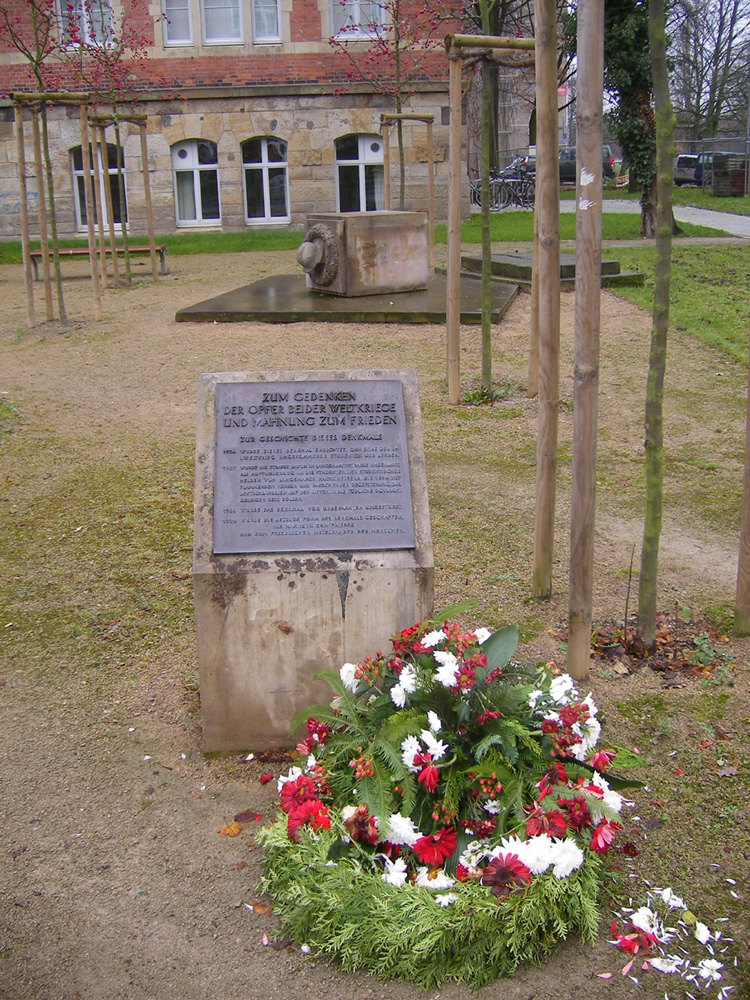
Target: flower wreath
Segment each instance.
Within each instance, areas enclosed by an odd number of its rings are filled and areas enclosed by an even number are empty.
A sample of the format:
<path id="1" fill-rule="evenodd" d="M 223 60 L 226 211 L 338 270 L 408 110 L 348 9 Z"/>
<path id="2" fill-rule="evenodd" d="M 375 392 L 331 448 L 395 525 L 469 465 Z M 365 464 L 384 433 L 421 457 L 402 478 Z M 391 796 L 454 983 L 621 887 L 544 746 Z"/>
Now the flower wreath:
<path id="1" fill-rule="evenodd" d="M 296 748 L 302 763 L 279 778 L 280 814 L 259 836 L 265 852 L 262 889 L 274 897 L 276 910 L 291 938 L 337 958 L 347 969 L 366 968 L 385 978 L 405 978 L 429 988 L 451 978 L 477 987 L 543 955 L 572 930 L 591 941 L 597 932 L 600 859 L 622 827 L 616 820 L 624 801 L 615 787 L 632 784 L 607 773 L 615 753 L 595 749 L 601 730 L 592 696 L 581 699 L 571 678 L 550 665 L 534 676 L 511 660 L 517 644 L 517 628 L 465 630 L 453 622 L 417 624 L 394 636 L 391 656 L 381 653 L 316 676 L 327 679 L 336 695 L 329 706 L 312 706 L 293 721 L 295 728 L 306 719 L 307 736 Z"/>

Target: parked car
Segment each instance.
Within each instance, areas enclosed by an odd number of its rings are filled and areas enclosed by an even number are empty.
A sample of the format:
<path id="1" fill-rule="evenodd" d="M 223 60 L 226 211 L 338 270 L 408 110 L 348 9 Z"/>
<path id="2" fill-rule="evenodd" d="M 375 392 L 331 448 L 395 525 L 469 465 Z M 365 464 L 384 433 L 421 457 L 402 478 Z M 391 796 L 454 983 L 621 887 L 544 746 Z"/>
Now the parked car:
<path id="1" fill-rule="evenodd" d="M 700 185 L 703 181 L 705 171 L 705 183 L 711 184 L 712 178 L 713 152 L 701 152 L 697 158 L 694 173 L 694 182 Z"/>
<path id="2" fill-rule="evenodd" d="M 576 146 L 566 146 L 559 149 L 559 177 L 561 183 L 576 183 Z M 603 176 L 609 178 L 614 177 L 614 161 L 610 145 L 603 145 L 602 150 L 602 168 Z"/>
<path id="3" fill-rule="evenodd" d="M 508 175 L 517 175 L 521 173 L 535 175 L 536 155 L 525 155 L 514 158 L 508 166 L 502 169 L 501 173 Z"/>
<path id="4" fill-rule="evenodd" d="M 674 184 L 678 186 L 695 183 L 695 170 L 699 157 L 695 154 L 680 154 L 674 158 Z"/>

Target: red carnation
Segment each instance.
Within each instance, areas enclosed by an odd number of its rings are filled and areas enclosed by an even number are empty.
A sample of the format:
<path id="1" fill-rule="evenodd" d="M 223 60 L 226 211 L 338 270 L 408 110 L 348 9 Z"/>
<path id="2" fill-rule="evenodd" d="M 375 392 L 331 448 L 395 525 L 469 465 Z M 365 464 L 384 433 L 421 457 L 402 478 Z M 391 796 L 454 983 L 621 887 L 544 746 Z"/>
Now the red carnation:
<path id="1" fill-rule="evenodd" d="M 308 777 L 304 775 L 300 775 L 294 780 L 286 780 L 282 786 L 280 793 L 280 805 L 283 811 L 288 814 L 297 806 L 301 805 L 307 800 L 317 798 L 313 781 Z"/>
<path id="2" fill-rule="evenodd" d="M 412 848 L 419 861 L 431 868 L 438 866 L 453 853 L 456 847 L 456 835 L 454 829 L 443 827 L 434 834 L 422 836 L 413 843 Z"/>
<path id="3" fill-rule="evenodd" d="M 308 799 L 296 806 L 288 813 L 288 837 L 294 841 L 298 841 L 298 831 L 300 827 L 307 824 L 313 831 L 330 828 L 330 822 L 327 809 L 319 799 Z"/>

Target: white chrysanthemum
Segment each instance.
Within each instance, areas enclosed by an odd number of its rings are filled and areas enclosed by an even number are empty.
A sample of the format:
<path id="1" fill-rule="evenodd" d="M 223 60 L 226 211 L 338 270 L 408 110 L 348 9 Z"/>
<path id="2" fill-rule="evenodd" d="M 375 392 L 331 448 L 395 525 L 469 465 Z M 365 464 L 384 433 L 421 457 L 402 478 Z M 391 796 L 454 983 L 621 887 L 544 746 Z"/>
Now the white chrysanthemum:
<path id="1" fill-rule="evenodd" d="M 494 815 L 499 813 L 501 806 L 497 799 L 491 799 L 486 802 L 484 806 L 484 810 L 488 813 Z"/>
<path id="2" fill-rule="evenodd" d="M 342 807 L 340 815 L 343 823 L 345 823 L 353 817 L 357 810 L 357 807 L 352 805 Z"/>
<path id="3" fill-rule="evenodd" d="M 590 751 L 597 744 L 601 731 L 601 725 L 596 717 L 589 717 L 585 723 L 576 723 L 573 727 L 573 732 L 582 737 L 582 743 L 577 746 L 581 747 L 584 753 Z"/>
<path id="4" fill-rule="evenodd" d="M 437 651 L 432 655 L 436 662 L 440 664 L 439 668 L 435 673 L 434 678 L 437 682 L 446 687 L 452 687 L 456 685 L 456 679 L 459 668 L 459 662 L 455 655 L 449 651 Z"/>
<path id="5" fill-rule="evenodd" d="M 670 955 L 663 957 L 654 957 L 649 960 L 650 967 L 664 973 L 672 973 L 679 972 L 686 960 L 674 955 Z"/>
<path id="6" fill-rule="evenodd" d="M 598 713 L 598 708 L 595 702 L 591 693 L 589 693 L 583 701 L 582 704 L 584 704 L 588 707 L 589 711 L 590 717 L 595 717 Z"/>
<path id="7" fill-rule="evenodd" d="M 402 708 L 405 706 L 406 698 L 406 691 L 400 683 L 393 686 L 390 691 L 390 696 L 392 701 L 397 708 Z"/>
<path id="8" fill-rule="evenodd" d="M 596 819 L 600 818 L 602 810 L 596 808 L 599 801 L 606 809 L 615 811 L 619 813 L 622 809 L 623 801 L 622 796 L 611 788 L 605 778 L 599 772 L 595 772 L 592 778 L 592 784 L 601 789 L 603 794 L 600 800 L 593 798 L 587 801 L 593 816 L 596 812 Z"/>
<path id="9" fill-rule="evenodd" d="M 722 977 L 718 970 L 723 968 L 723 964 L 714 959 L 704 959 L 699 964 L 697 968 L 698 975 L 708 980 L 719 981 Z"/>
<path id="10" fill-rule="evenodd" d="M 425 866 L 418 868 L 418 872 L 415 881 L 416 885 L 433 890 L 439 890 L 449 888 L 455 884 L 455 880 L 447 875 L 444 870 L 434 871 Z"/>
<path id="11" fill-rule="evenodd" d="M 474 634 L 476 637 L 480 645 L 487 641 L 487 639 L 493 634 L 490 630 L 485 627 L 481 627 L 474 630 Z"/>
<path id="12" fill-rule="evenodd" d="M 283 785 L 288 781 L 295 781 L 298 777 L 302 775 L 302 770 L 298 767 L 290 767 L 287 775 L 280 775 L 277 782 L 277 790 L 280 792 Z"/>
<path id="13" fill-rule="evenodd" d="M 403 885 L 407 878 L 407 873 L 406 862 L 401 858 L 397 858 L 393 861 L 385 857 L 385 872 L 381 875 L 381 879 L 388 884 L 395 886 L 399 886 Z"/>
<path id="14" fill-rule="evenodd" d="M 658 915 L 647 906 L 642 906 L 633 913 L 630 918 L 630 922 L 637 928 L 658 938 L 660 937 L 661 927 Z"/>
<path id="15" fill-rule="evenodd" d="M 489 842 L 485 839 L 471 841 L 461 853 L 458 863 L 464 867 L 471 871 L 476 871 L 481 861 L 485 859 L 489 854 Z"/>
<path id="16" fill-rule="evenodd" d="M 708 927 L 703 923 L 697 920 L 694 931 L 694 937 L 703 945 L 707 944 L 711 938 L 711 933 Z"/>
<path id="17" fill-rule="evenodd" d="M 358 680 L 354 675 L 358 665 L 347 662 L 340 669 L 340 677 L 342 682 L 350 693 L 354 693 L 358 685 Z"/>
<path id="18" fill-rule="evenodd" d="M 414 756 L 419 753 L 422 753 L 422 747 L 418 738 L 414 735 L 410 735 L 403 740 L 401 745 L 402 755 L 402 760 L 407 769 L 413 773 L 419 772 L 420 768 L 414 765 Z"/>
<path id="19" fill-rule="evenodd" d="M 405 845 L 410 846 L 423 835 L 420 832 L 415 826 L 411 818 L 402 816 L 399 812 L 390 815 L 387 821 L 385 839 L 395 845 Z"/>
<path id="20" fill-rule="evenodd" d="M 429 727 L 432 733 L 436 734 L 442 730 L 442 723 L 437 714 L 433 711 L 428 711 L 427 716 Z"/>
<path id="21" fill-rule="evenodd" d="M 566 877 L 579 868 L 584 863 L 584 854 L 582 849 L 570 838 L 556 839 L 551 840 L 553 848 L 552 852 L 553 874 L 558 879 Z"/>
<path id="22" fill-rule="evenodd" d="M 310 754 L 307 759 L 306 762 L 305 770 L 308 774 L 312 772 L 316 765 L 317 761 L 314 755 Z"/>
<path id="23" fill-rule="evenodd" d="M 442 893 L 444 894 L 434 896 L 436 903 L 440 906 L 445 908 L 459 899 L 458 895 L 454 893 Z"/>
<path id="24" fill-rule="evenodd" d="M 667 905 L 669 909 L 676 909 L 685 910 L 687 907 L 683 899 L 675 894 L 673 890 L 669 887 L 668 887 L 660 891 L 660 895 L 663 902 Z"/>
<path id="25" fill-rule="evenodd" d="M 545 835 L 530 837 L 527 841 L 520 842 L 518 853 L 519 860 L 528 867 L 531 873 L 535 875 L 541 874 L 548 869 L 553 862 L 553 849 L 551 839 Z"/>
<path id="26" fill-rule="evenodd" d="M 440 740 L 436 739 L 431 730 L 422 730 L 420 734 L 427 750 L 431 754 L 433 761 L 441 759 L 449 748 L 447 744 Z"/>
<path id="27" fill-rule="evenodd" d="M 531 691 L 528 697 L 528 702 L 529 706 L 532 711 L 536 709 L 536 705 L 540 698 L 544 696 L 544 691 L 537 689 L 532 691 Z"/>
<path id="28" fill-rule="evenodd" d="M 434 630 L 423 637 L 420 641 L 421 645 L 425 648 L 431 648 L 437 645 L 447 637 L 442 630 Z"/>
<path id="29" fill-rule="evenodd" d="M 564 704 L 576 696 L 577 693 L 573 679 L 566 673 L 557 676 L 551 681 L 549 693 L 550 697 L 558 704 Z"/>
<path id="30" fill-rule="evenodd" d="M 415 667 L 411 664 L 405 664 L 402 668 L 399 677 L 399 683 L 407 693 L 414 693 L 417 686 L 418 675 Z"/>

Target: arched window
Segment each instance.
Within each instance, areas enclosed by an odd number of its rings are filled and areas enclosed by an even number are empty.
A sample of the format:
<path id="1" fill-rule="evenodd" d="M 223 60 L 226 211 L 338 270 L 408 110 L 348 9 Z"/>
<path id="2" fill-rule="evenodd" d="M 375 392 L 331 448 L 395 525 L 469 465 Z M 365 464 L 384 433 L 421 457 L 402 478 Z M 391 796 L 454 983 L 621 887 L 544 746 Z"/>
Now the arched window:
<path id="1" fill-rule="evenodd" d="M 186 226 L 210 225 L 220 221 L 220 211 L 218 169 L 218 155 L 216 143 L 208 140 L 194 139 L 180 142 L 171 147 L 173 167 L 177 226 Z"/>
<path id="2" fill-rule="evenodd" d="M 256 137 L 247 140 L 241 145 L 244 177 L 245 215 L 247 223 L 268 222 L 289 222 L 287 158 L 287 144 L 284 140 L 274 137 Z"/>
<path id="3" fill-rule="evenodd" d="M 111 194 L 113 221 L 116 228 L 121 228 L 121 212 L 119 186 L 117 171 L 117 153 L 115 144 L 106 143 L 107 162 L 106 167 L 101 161 L 100 146 L 96 144 L 96 154 L 99 165 L 100 187 L 100 198 L 105 226 L 109 225 L 106 196 L 104 188 L 104 177 L 107 177 Z M 86 231 L 87 224 L 82 148 L 80 145 L 70 150 L 70 156 L 73 179 L 74 200 L 76 219 L 76 227 L 78 231 Z M 99 221 L 96 215 L 96 201 L 94 191 L 93 148 L 89 145 L 89 173 L 91 189 L 91 200 L 95 214 L 94 222 L 97 227 Z M 122 167 L 123 185 L 125 186 L 124 162 Z M 125 220 L 127 223 L 127 204 L 125 196 Z"/>
<path id="4" fill-rule="evenodd" d="M 337 166 L 337 197 L 338 211 L 345 212 L 384 210 L 384 188 L 383 139 L 377 134 L 351 134 L 335 139 L 335 154 Z"/>

